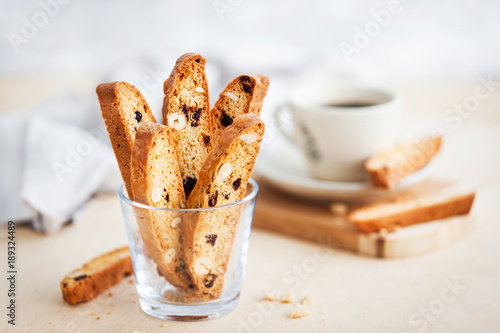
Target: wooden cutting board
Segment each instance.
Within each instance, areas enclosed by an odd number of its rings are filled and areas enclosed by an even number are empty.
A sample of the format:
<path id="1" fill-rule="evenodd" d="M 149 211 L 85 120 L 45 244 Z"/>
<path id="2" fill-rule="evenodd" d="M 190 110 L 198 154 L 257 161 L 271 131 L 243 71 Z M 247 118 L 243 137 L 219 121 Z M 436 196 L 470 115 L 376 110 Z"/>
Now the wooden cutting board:
<path id="1" fill-rule="evenodd" d="M 260 189 L 255 209 L 253 226 L 282 234 L 309 240 L 330 246 L 354 251 L 366 255 L 387 258 L 409 256 L 423 253 L 444 247 L 472 233 L 474 229 L 476 219 L 472 213 L 466 216 L 459 216 L 420 224 L 403 228 L 396 232 L 383 235 L 377 233 L 367 234 L 360 231 L 356 228 L 344 217 L 337 217 L 330 210 L 328 203 L 317 203 L 290 196 L 273 188 L 262 179 L 257 179 Z M 425 193 L 449 186 L 449 183 L 435 180 L 426 180 L 420 184 L 398 195 L 404 194 Z M 356 207 L 351 204 L 350 209 Z"/>

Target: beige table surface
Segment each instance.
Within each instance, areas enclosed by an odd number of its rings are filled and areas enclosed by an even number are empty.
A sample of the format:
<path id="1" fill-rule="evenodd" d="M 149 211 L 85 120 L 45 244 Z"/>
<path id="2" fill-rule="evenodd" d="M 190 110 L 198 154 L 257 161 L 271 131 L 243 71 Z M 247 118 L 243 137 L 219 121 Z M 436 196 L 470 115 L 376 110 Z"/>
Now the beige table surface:
<path id="1" fill-rule="evenodd" d="M 59 281 L 68 272 L 87 260 L 105 251 L 126 244 L 126 236 L 117 197 L 113 195 L 97 197 L 77 221 L 54 236 L 43 236 L 26 227 L 17 227 L 18 254 L 17 323 L 16 330 L 9 327 L 5 314 L 0 317 L 0 331 L 41 332 L 194 332 L 357 332 L 500 332 L 500 84 L 490 96 L 479 101 L 477 109 L 461 116 L 462 122 L 456 129 L 452 127 L 458 121 L 448 122 L 445 113 L 455 103 L 470 101 L 481 81 L 477 80 L 397 81 L 391 85 L 403 94 L 405 101 L 402 134 L 409 138 L 440 127 L 448 134 L 445 146 L 433 175 L 480 185 L 474 210 L 479 220 L 477 231 L 460 242 L 439 251 L 415 257 L 387 260 L 369 258 L 334 248 L 328 251 L 315 244 L 256 230 L 252 232 L 246 276 L 240 304 L 236 311 L 221 319 L 197 323 L 164 322 L 148 316 L 139 309 L 134 285 L 126 282 L 114 287 L 111 296 L 105 294 L 90 303 L 72 307 L 64 303 L 60 295 Z M 23 77 L 15 76 L 0 78 L 0 110 L 33 106 L 64 83 L 84 92 L 95 83 L 93 79 L 68 75 L 54 78 L 53 76 Z M 313 299 L 310 316 L 298 319 L 288 319 L 292 304 L 262 302 L 263 291 L 276 289 L 284 291 L 293 287 L 298 298 L 309 296 Z M 6 313 L 7 291 L 6 280 L 3 276 L 0 280 L 0 307 Z M 0 230 L 2 267 L 6 267 L 6 230 L 4 226 Z M 36 94 L 31 94 L 30 89 L 41 87 Z M 457 282 L 459 288 L 449 287 Z"/>

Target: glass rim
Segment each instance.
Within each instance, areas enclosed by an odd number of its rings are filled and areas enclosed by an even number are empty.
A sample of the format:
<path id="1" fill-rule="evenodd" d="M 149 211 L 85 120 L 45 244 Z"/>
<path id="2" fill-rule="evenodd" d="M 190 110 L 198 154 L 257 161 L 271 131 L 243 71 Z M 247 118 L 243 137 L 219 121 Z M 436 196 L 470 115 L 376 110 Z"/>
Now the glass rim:
<path id="1" fill-rule="evenodd" d="M 236 202 L 220 206 L 213 207 L 199 208 L 165 208 L 155 207 L 139 203 L 130 199 L 124 195 L 125 183 L 122 183 L 119 187 L 117 191 L 118 196 L 121 201 L 126 203 L 131 206 L 142 208 L 150 210 L 161 211 L 189 212 L 208 211 L 212 211 L 225 208 L 234 206 L 253 200 L 256 196 L 259 190 L 259 187 L 256 181 L 250 178 L 248 184 L 252 185 L 252 191 L 246 196 L 242 199 Z"/>

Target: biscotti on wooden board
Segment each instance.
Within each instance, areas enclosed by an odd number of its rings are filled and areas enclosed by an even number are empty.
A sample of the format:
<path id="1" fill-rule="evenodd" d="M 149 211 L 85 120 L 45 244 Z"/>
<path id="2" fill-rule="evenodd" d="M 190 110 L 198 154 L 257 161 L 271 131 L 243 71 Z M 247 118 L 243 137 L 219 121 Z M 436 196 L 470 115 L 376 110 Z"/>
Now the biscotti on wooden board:
<path id="1" fill-rule="evenodd" d="M 96 89 L 102 113 L 110 139 L 119 167 L 122 177 L 125 183 L 128 194 L 132 200 L 132 191 L 130 185 L 130 164 L 132 147 L 134 143 L 137 128 L 141 123 L 148 122 L 156 122 L 154 117 L 146 101 L 140 92 L 133 86 L 125 82 L 113 82 L 101 84 Z"/>
<path id="2" fill-rule="evenodd" d="M 119 282 L 125 277 L 133 274 L 132 264 L 128 247 L 124 247 L 99 256 L 85 264 L 80 268 L 73 271 L 65 277 L 63 279 L 60 284 L 63 298 L 66 302 L 72 305 L 90 300 L 94 298 L 101 293 Z"/>
<path id="3" fill-rule="evenodd" d="M 446 191 L 426 196 L 402 198 L 392 202 L 380 203 L 363 207 L 355 210 L 350 213 L 348 217 L 351 222 L 362 231 L 367 232 L 374 232 L 383 229 L 389 230 L 400 227 L 446 218 L 451 216 L 468 214 L 472 206 L 475 196 L 474 191 L 454 190 L 446 190 Z"/>
<path id="4" fill-rule="evenodd" d="M 188 53 L 179 58 L 170 76 L 164 83 L 164 89 L 165 97 L 162 111 L 163 117 L 162 123 L 172 129 L 185 195 L 188 198 L 197 181 L 200 170 L 213 144 L 213 131 L 209 100 L 208 87 L 204 71 L 205 65 L 205 59 L 200 55 Z"/>
<path id="5" fill-rule="evenodd" d="M 374 187 L 390 189 L 394 188 L 403 178 L 410 174 L 419 170 L 428 164 L 434 155 L 440 150 L 442 137 L 436 137 L 414 141 L 406 144 L 399 145 L 393 148 L 375 155 L 368 159 L 365 164 L 365 168 L 370 176 L 371 182 Z"/>
<path id="6" fill-rule="evenodd" d="M 259 116 L 263 104 L 263 100 L 267 93 L 269 84 L 269 80 L 266 76 L 260 75 L 241 75 L 231 81 L 220 95 L 212 111 L 213 117 L 214 135 L 215 141 L 222 133 L 226 127 L 232 124 L 235 118 L 246 113 L 253 113 Z"/>
<path id="7" fill-rule="evenodd" d="M 132 150 L 131 169 L 131 186 L 135 201 L 152 207 L 178 209 L 185 208 L 185 200 L 179 168 L 175 152 L 175 148 L 170 129 L 166 126 L 155 123 L 145 123 L 140 125 L 136 134 L 136 139 Z M 161 275 L 174 286 L 186 288 L 192 285 L 191 280 L 185 269 L 181 251 L 182 245 L 181 231 L 182 219 L 181 213 L 169 211 L 157 211 L 144 209 L 136 207 L 135 211 L 139 228 L 143 239 L 145 249 L 155 262 Z"/>
<path id="8" fill-rule="evenodd" d="M 258 116 L 252 113 L 247 113 L 236 118 L 233 123 L 224 130 L 215 147 L 210 153 L 204 164 L 198 181 L 189 199 L 188 206 L 194 208 L 216 207 L 236 202 L 244 198 L 248 180 L 251 174 L 260 146 L 264 132 L 264 124 Z M 223 290 L 224 280 L 236 230 L 241 212 L 241 207 L 237 206 L 185 216 L 182 229 L 184 257 L 186 268 L 190 274 L 194 283 L 201 295 L 207 298 L 217 298 Z"/>

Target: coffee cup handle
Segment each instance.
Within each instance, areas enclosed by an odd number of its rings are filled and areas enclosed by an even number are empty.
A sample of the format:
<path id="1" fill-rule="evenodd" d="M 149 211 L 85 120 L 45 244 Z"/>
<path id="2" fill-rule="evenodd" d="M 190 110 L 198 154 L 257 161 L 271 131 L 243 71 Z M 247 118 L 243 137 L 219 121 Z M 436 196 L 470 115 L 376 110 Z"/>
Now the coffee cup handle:
<path id="1" fill-rule="evenodd" d="M 274 112 L 274 118 L 275 126 L 288 141 L 294 144 L 298 144 L 295 138 L 294 131 L 289 129 L 286 129 L 283 120 L 285 116 L 289 118 L 289 119 L 293 119 L 293 117 L 287 104 L 284 104 L 277 107 Z"/>

